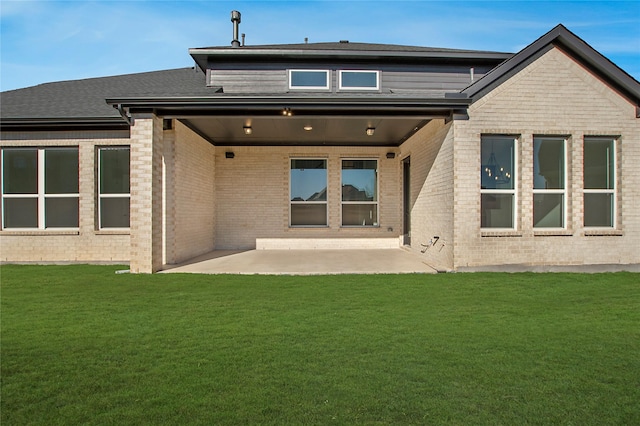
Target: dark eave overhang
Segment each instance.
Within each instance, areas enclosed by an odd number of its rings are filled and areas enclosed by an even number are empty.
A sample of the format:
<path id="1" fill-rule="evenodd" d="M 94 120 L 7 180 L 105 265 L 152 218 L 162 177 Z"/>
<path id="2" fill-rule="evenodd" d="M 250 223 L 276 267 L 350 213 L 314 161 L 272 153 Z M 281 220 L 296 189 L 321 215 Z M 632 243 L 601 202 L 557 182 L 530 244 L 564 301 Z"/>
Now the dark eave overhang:
<path id="1" fill-rule="evenodd" d="M 129 123 L 121 117 L 105 117 L 101 118 L 91 117 L 74 117 L 72 118 L 3 118 L 0 122 L 0 130 L 5 131 L 55 131 L 94 130 L 98 131 L 129 130 Z"/>
<path id="2" fill-rule="evenodd" d="M 503 61 L 511 57 L 513 53 L 473 51 L 449 51 L 445 50 L 423 51 L 416 51 L 362 50 L 300 49 L 285 48 L 281 49 L 274 48 L 264 49 L 257 47 L 241 47 L 236 49 L 222 48 L 190 48 L 189 53 L 202 70 L 206 70 L 209 61 L 239 61 L 291 60 L 295 61 L 302 60 L 335 60 L 343 62 L 351 60 L 360 61 L 379 61 L 390 60 L 402 62 L 473 62 L 477 63 L 488 62 L 494 63 Z"/>
<path id="3" fill-rule="evenodd" d="M 163 116 L 173 116 L 180 117 L 214 115 L 249 115 L 260 116 L 279 115 L 285 109 L 291 109 L 297 115 L 348 116 L 409 116 L 414 117 L 438 115 L 447 115 L 453 112 L 465 111 L 471 101 L 466 96 L 455 96 L 431 99 L 415 98 L 358 98 L 298 97 L 272 97 L 250 96 L 216 97 L 144 98 L 111 98 L 106 100 L 107 103 L 128 114 L 150 112 Z"/>

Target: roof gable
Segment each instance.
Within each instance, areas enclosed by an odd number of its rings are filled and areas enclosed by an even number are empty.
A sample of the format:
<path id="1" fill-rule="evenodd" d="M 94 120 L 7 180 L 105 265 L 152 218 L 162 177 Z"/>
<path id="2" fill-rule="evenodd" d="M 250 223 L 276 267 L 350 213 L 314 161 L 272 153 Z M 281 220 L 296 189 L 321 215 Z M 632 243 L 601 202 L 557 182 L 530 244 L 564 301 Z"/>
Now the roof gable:
<path id="1" fill-rule="evenodd" d="M 638 111 L 640 114 L 640 83 L 565 27 L 559 24 L 550 31 L 492 70 L 482 78 L 461 91 L 475 102 L 530 64 L 552 48 L 557 47 L 576 59 L 594 73 L 600 77 L 612 87 L 636 105 Z"/>

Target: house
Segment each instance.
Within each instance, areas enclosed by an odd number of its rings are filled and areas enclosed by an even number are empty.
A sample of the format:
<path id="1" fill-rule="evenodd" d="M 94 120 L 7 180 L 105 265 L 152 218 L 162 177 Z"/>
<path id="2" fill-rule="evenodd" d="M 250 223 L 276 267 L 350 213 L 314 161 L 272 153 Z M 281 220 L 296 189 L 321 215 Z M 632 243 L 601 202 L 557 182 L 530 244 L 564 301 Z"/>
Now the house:
<path id="1" fill-rule="evenodd" d="M 640 84 L 560 24 L 516 54 L 348 42 L 247 46 L 237 40 L 239 14 L 233 13 L 234 39 L 231 46 L 189 49 L 196 67 L 46 84 L 1 93 L 2 205 L 1 260 L 5 262 L 126 262 L 133 272 L 149 273 L 216 249 L 287 249 L 317 247 L 405 247 L 439 268 L 458 270 L 486 265 L 640 264 Z"/>

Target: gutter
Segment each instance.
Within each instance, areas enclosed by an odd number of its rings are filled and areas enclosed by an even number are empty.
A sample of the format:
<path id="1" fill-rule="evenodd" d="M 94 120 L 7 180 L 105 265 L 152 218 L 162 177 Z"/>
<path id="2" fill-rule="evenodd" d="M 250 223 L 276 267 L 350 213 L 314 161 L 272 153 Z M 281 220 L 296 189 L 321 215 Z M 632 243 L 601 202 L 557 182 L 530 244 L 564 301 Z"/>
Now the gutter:
<path id="1" fill-rule="evenodd" d="M 394 118 L 435 116 L 451 118 L 467 117 L 467 110 L 472 100 L 464 95 L 456 94 L 458 96 L 433 99 L 402 98 L 398 99 L 326 98 L 257 97 L 253 96 L 205 98 L 197 97 L 171 98 L 120 98 L 106 99 L 107 103 L 117 108 L 131 124 L 133 113 L 153 113 L 159 116 L 168 116 L 184 118 L 209 115 L 226 116 L 248 115 L 259 116 L 282 117 L 283 111 L 292 110 L 294 115 L 301 116 L 348 117 L 376 116 Z"/>
<path id="2" fill-rule="evenodd" d="M 64 118 L 18 118 L 3 118 L 0 122 L 0 130 L 5 131 L 53 131 L 76 130 L 128 130 L 130 125 L 119 117 L 106 117 L 102 118 L 90 117 Z"/>
<path id="3" fill-rule="evenodd" d="M 171 97 L 111 98 L 106 99 L 107 104 L 112 105 L 120 111 L 133 107 L 148 107 L 152 108 L 169 107 L 177 108 L 184 107 L 196 107 L 204 109 L 262 107 L 295 106 L 309 108 L 330 106 L 341 109 L 357 107 L 389 108 L 398 107 L 414 108 L 435 107 L 440 108 L 447 107 L 456 108 L 465 107 L 471 104 L 471 99 L 458 93 L 442 98 L 366 98 L 290 97 L 255 96 L 213 97 Z"/>

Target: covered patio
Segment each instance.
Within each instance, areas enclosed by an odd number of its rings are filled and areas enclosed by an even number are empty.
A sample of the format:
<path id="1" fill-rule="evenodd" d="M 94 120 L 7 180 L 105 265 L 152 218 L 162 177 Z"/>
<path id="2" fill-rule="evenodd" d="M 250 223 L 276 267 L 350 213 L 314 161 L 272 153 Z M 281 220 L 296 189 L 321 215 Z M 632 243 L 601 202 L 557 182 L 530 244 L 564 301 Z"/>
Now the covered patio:
<path id="1" fill-rule="evenodd" d="M 322 250 L 256 250 L 238 251 L 218 250 L 202 255 L 178 265 L 167 265 L 161 273 L 239 274 L 294 275 L 369 274 L 387 274 L 410 273 L 429 274 L 439 272 L 425 263 L 419 256 L 402 249 L 341 250 L 326 249 Z"/>

